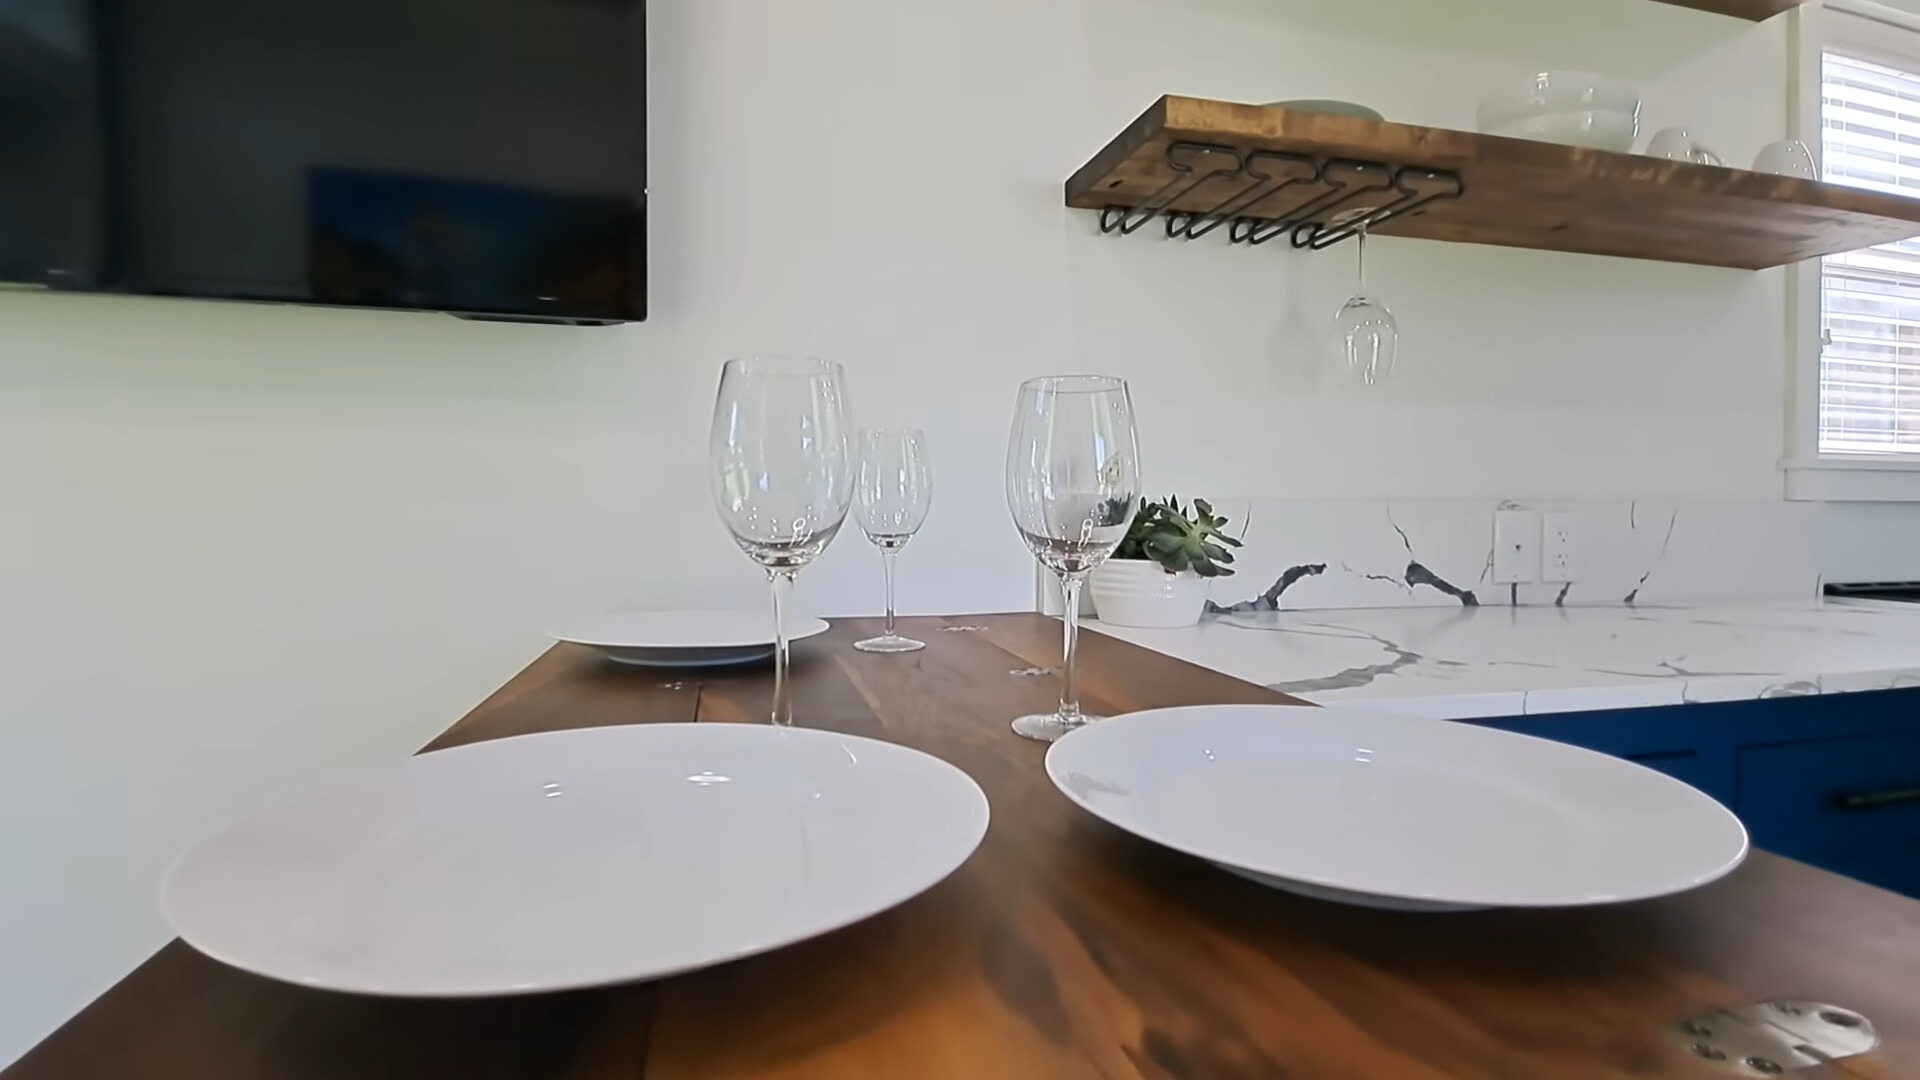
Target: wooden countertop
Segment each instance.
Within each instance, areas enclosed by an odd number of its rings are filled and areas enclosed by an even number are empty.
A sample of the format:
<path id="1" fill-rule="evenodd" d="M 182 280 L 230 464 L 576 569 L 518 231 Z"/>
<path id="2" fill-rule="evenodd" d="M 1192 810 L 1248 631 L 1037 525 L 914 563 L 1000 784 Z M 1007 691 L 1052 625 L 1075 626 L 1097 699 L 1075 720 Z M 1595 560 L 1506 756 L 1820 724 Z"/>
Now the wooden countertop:
<path id="1" fill-rule="evenodd" d="M 1043 746 L 1011 735 L 1009 718 L 1050 705 L 1055 682 L 1014 672 L 1057 662 L 1058 625 L 1034 614 L 906 619 L 904 631 L 930 642 L 924 653 L 887 656 L 855 653 L 849 643 L 877 631 L 876 620 L 846 620 L 796 648 L 796 714 L 803 724 L 890 739 L 937 753 L 972 774 L 992 799 L 994 819 L 980 851 L 946 882 L 891 912 L 806 944 L 658 984 L 523 998 L 440 1002 L 361 998 L 287 986 L 229 969 L 173 942 L 3 1074 L 4 1080 L 626 1080 L 1257 1080 L 1603 1080 L 1724 1077 L 1662 1041 L 1661 1028 L 1691 1014 L 1791 995 L 1863 1011 L 1881 1030 L 1881 1051 L 1790 1077 L 1920 1078 L 1920 903 L 1762 853 L 1724 881 L 1679 897 L 1605 908 L 1416 916 L 1351 909 L 1272 892 L 1115 830 L 1072 807 L 1043 777 Z M 621 723 L 760 720 L 769 694 L 767 673 L 681 676 L 616 668 L 566 645 L 545 654 L 429 748 L 532 732 Z M 1096 634 L 1082 636 L 1084 701 L 1103 712 L 1205 702 L 1286 702 L 1279 694 Z"/>

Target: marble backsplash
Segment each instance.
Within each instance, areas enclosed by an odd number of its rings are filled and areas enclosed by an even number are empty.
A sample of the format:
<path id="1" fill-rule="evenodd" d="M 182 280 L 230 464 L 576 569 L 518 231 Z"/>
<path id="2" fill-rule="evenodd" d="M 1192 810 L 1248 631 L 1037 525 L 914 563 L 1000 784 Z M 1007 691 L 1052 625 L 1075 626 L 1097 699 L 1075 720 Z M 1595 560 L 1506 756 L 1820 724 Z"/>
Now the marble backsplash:
<path id="1" fill-rule="evenodd" d="M 1803 599 L 1818 596 L 1820 585 L 1818 505 L 1777 501 L 1372 500 L 1222 499 L 1210 500 L 1230 521 L 1226 531 L 1242 538 L 1233 576 L 1213 581 L 1209 608 L 1212 612 L 1477 605 L 1490 606 L 1669 604 L 1721 600 Z M 1577 516 L 1575 582 L 1495 585 L 1492 570 L 1494 512 L 1498 509 L 1571 512 Z"/>

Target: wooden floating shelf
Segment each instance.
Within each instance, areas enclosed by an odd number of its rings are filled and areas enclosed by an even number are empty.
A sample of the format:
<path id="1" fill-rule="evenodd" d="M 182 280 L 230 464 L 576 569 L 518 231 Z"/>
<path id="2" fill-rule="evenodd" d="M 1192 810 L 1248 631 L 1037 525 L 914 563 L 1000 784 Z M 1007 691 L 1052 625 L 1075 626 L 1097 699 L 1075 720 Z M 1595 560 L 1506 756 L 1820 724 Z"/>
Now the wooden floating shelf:
<path id="1" fill-rule="evenodd" d="M 1130 232 L 1158 213 L 1171 235 L 1198 236 L 1197 222 L 1227 223 L 1236 242 L 1272 222 L 1270 233 L 1290 231 L 1295 246 L 1308 246 L 1294 225 L 1307 222 L 1309 236 L 1344 238 L 1326 225 L 1340 210 L 1410 199 L 1403 212 L 1369 227 L 1378 234 L 1758 270 L 1920 235 L 1920 200 L 1790 177 L 1457 131 L 1168 95 L 1160 100 L 1067 181 L 1066 205 L 1103 211 L 1103 226 Z M 1396 186 L 1342 200 L 1339 185 L 1356 186 L 1367 168 L 1397 177 Z M 1437 190 L 1451 181 L 1457 177 L 1459 195 Z M 1415 190 L 1426 190 L 1432 201 L 1411 201 Z"/>
<path id="2" fill-rule="evenodd" d="M 1759 22 L 1811 2 L 1811 0 L 1658 0 L 1667 4 L 1720 14 Z"/>

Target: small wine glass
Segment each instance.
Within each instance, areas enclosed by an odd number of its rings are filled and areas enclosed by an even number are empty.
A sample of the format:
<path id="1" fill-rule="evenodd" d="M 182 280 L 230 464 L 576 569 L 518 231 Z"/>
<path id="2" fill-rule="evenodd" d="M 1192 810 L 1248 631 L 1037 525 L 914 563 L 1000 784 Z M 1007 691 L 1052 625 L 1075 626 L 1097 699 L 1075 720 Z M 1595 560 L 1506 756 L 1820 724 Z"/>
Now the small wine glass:
<path id="1" fill-rule="evenodd" d="M 856 519 L 869 540 L 879 549 L 883 557 L 885 588 L 885 633 L 853 643 L 856 650 L 879 653 L 911 652 L 925 648 L 925 643 L 895 633 L 895 560 L 926 519 L 932 500 L 932 479 L 924 432 L 917 429 L 862 429 L 857 433 L 858 461 L 855 508 Z"/>
<path id="2" fill-rule="evenodd" d="M 1110 556 L 1125 536 L 1139 503 L 1140 473 L 1134 414 L 1127 383 L 1108 376 L 1058 376 L 1031 380 L 1021 385 L 1011 432 L 1006 471 L 1009 508 L 1018 532 L 1039 561 L 1062 580 L 1064 635 L 1060 708 L 1052 714 L 1019 717 L 1012 728 L 1024 737 L 1051 742 L 1094 719 L 1081 712 L 1075 679 L 1079 597 L 1084 579 Z"/>
<path id="3" fill-rule="evenodd" d="M 792 714 L 789 680 L 788 603 L 796 573 L 825 550 L 843 524 L 852 498 L 854 472 L 850 449 L 845 373 L 839 364 L 811 358 L 749 358 L 726 361 L 721 377 L 710 436 L 710 480 L 719 515 L 742 551 L 767 571 L 772 587 L 776 651 L 772 723 L 791 726 Z"/>
<path id="4" fill-rule="evenodd" d="M 1356 240 L 1358 283 L 1356 293 L 1342 305 L 1333 319 L 1331 337 L 1338 372 L 1347 384 L 1363 387 L 1377 386 L 1391 377 L 1396 358 L 1399 333 L 1396 320 L 1384 302 L 1369 295 L 1365 275 L 1365 254 L 1367 235 L 1367 217 L 1377 211 L 1369 209 L 1358 209 L 1335 215 L 1329 223 L 1334 228 L 1352 227 L 1357 220 Z"/>

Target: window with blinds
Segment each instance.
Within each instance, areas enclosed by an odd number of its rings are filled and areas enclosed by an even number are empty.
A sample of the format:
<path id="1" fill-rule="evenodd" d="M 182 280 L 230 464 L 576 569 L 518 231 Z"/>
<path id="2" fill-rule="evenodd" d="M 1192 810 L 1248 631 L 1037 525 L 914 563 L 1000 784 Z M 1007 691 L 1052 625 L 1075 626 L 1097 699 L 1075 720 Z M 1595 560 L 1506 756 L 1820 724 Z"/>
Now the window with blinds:
<path id="1" fill-rule="evenodd" d="M 1920 239 L 1873 247 L 1823 260 L 1823 323 L 1826 333 L 1820 371 L 1819 447 L 1824 452 L 1920 455 L 1920 243 Z M 1823 63 L 1822 124 L 1824 178 L 1831 182 L 1920 197 L 1920 74 L 1828 52 Z"/>

